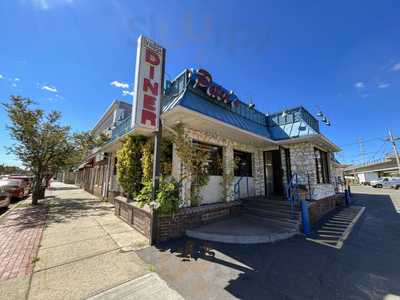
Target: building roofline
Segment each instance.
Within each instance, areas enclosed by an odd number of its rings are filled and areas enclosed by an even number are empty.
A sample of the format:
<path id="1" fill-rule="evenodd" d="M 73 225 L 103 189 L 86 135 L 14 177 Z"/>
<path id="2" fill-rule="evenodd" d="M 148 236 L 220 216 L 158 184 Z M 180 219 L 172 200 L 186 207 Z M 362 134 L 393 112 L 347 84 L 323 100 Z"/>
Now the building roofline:
<path id="1" fill-rule="evenodd" d="M 91 132 L 95 131 L 109 114 L 114 106 L 120 104 L 131 106 L 133 106 L 127 102 L 119 100 L 113 100 L 113 101 L 107 108 L 103 114 L 98 120 L 95 125 L 92 129 Z"/>
<path id="2" fill-rule="evenodd" d="M 310 135 L 299 137 L 292 138 L 280 140 L 277 142 L 280 144 L 290 144 L 302 142 L 311 141 L 318 139 L 321 139 L 331 147 L 332 150 L 333 148 L 333 152 L 340 152 L 342 149 L 331 141 L 326 137 L 322 134 L 313 134 L 311 135 Z"/>

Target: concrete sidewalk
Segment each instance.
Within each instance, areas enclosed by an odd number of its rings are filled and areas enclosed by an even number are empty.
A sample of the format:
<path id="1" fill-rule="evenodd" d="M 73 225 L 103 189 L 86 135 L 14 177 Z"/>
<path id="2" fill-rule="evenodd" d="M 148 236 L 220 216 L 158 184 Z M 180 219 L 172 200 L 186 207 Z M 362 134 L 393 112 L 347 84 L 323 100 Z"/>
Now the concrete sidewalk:
<path id="1" fill-rule="evenodd" d="M 163 298 L 176 299 L 182 298 L 167 286 L 155 273 L 151 273 L 151 267 L 143 262 L 133 251 L 147 246 L 148 242 L 146 238 L 115 216 L 113 210 L 113 206 L 107 202 L 101 202 L 95 197 L 74 186 L 58 183 L 53 183 L 52 188 L 47 194 L 47 199 L 43 201 L 48 211 L 45 229 L 44 229 L 32 276 L 24 277 L 21 283 L 8 281 L 0 282 L 0 299 L 84 299 L 94 296 L 98 299 L 109 299 L 123 294 L 125 299 L 135 299 L 136 285 L 140 285 L 140 291 L 145 295 L 153 294 L 154 288 L 154 283 L 158 283 L 160 288 L 163 292 Z"/>

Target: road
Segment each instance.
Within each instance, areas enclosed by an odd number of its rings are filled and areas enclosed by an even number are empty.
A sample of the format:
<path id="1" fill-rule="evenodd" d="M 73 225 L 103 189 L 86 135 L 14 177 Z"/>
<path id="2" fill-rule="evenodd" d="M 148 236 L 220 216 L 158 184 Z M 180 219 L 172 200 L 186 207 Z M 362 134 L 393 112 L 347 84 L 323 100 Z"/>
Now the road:
<path id="1" fill-rule="evenodd" d="M 400 241 L 400 191 L 387 189 L 374 189 L 370 187 L 353 187 L 353 195 L 354 205 L 366 207 L 364 211 L 340 249 L 335 248 L 313 242 L 300 235 L 290 239 L 272 244 L 250 245 L 236 245 L 217 243 L 208 243 L 208 247 L 214 255 L 204 255 L 199 251 L 205 242 L 194 240 L 196 244 L 192 258 L 186 259 L 183 255 L 187 239 L 180 239 L 137 251 L 140 257 L 154 266 L 157 273 L 174 289 L 187 299 L 338 299 L 400 299 L 400 261 L 399 257 Z"/>

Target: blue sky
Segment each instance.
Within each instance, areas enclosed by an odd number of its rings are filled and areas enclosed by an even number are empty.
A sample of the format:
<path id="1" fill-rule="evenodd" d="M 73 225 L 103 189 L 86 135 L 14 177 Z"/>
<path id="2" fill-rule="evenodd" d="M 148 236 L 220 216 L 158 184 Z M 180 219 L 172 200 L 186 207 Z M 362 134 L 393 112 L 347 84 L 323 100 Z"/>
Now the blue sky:
<path id="1" fill-rule="evenodd" d="M 71 0 L 5 0 L 0 2 L 0 100 L 5 103 L 11 94 L 31 97 L 47 110 L 57 109 L 63 113 L 63 122 L 72 126 L 74 131 L 90 129 L 114 98 L 132 102 L 130 92 L 134 76 L 136 41 L 139 34 L 146 34 L 167 48 L 167 78 L 173 78 L 186 67 L 203 67 L 212 74 L 214 80 L 228 89 L 233 89 L 243 100 L 252 99 L 257 108 L 265 112 L 273 112 L 298 105 L 303 105 L 315 114 L 319 105 L 333 123 L 331 127 L 321 126 L 323 133 L 345 150 L 337 157 L 346 162 L 361 162 L 360 147 L 357 141 L 362 138 L 366 160 L 377 159 L 390 150 L 390 145 L 383 141 L 389 127 L 400 136 L 399 116 L 400 100 L 400 1 L 191 1 Z M 12 144 L 5 126 L 8 116 L 0 109 L 0 163 L 18 164 L 14 157 L 7 154 L 3 147 Z"/>

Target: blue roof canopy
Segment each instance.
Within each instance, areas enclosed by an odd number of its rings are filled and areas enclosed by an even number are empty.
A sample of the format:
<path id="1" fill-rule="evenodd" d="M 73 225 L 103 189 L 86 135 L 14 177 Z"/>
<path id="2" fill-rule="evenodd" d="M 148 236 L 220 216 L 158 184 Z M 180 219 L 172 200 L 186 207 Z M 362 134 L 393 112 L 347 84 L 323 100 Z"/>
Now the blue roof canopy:
<path id="1" fill-rule="evenodd" d="M 319 123 L 305 108 L 301 106 L 273 114 L 268 116 L 241 101 L 236 102 L 234 106 L 210 97 L 202 90 L 192 87 L 192 83 L 188 75 L 189 71 L 185 70 L 169 85 L 163 105 L 162 111 L 166 112 L 171 110 L 178 105 L 197 112 L 236 127 L 272 140 L 279 140 L 302 137 L 319 134 Z"/>

